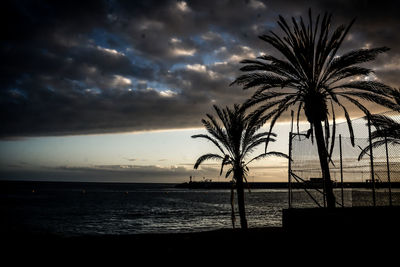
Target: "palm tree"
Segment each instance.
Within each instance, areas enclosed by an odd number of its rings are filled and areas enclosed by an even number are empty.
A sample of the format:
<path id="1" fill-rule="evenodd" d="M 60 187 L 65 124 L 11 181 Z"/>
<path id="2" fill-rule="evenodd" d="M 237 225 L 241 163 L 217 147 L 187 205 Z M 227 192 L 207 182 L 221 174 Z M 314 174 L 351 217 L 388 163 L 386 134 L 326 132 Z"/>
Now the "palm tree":
<path id="1" fill-rule="evenodd" d="M 246 115 L 244 108 L 239 105 L 234 105 L 233 110 L 228 107 L 221 109 L 214 105 L 214 108 L 222 125 L 211 115 L 207 113 L 207 119 L 203 119 L 202 123 L 210 135 L 204 134 L 193 135 L 192 138 L 203 138 L 213 143 L 220 153 L 210 153 L 200 156 L 194 165 L 194 169 L 198 168 L 200 164 L 207 160 L 221 160 L 220 176 L 223 172 L 224 166 L 229 166 L 225 176 L 226 178 L 233 174 L 233 181 L 236 186 L 241 229 L 247 229 L 247 222 L 245 213 L 244 192 L 244 181 L 247 181 L 246 177 L 249 171 L 248 164 L 254 161 L 272 156 L 287 157 L 285 154 L 278 152 L 265 152 L 249 160 L 247 158 L 258 146 L 269 141 L 275 141 L 271 136 L 275 137 L 276 134 L 268 132 L 257 132 L 262 125 L 255 116 Z"/>
<path id="2" fill-rule="evenodd" d="M 385 145 L 386 143 L 394 145 L 400 145 L 400 124 L 391 118 L 387 116 L 383 115 L 371 115 L 370 118 L 371 124 L 375 126 L 376 130 L 371 133 L 372 148 L 376 148 L 380 146 Z M 370 144 L 362 150 L 358 158 L 360 161 L 370 150 Z"/>
<path id="3" fill-rule="evenodd" d="M 400 123 L 389 117 L 384 115 L 375 114 L 370 116 L 370 120 L 371 124 L 376 128 L 371 134 L 372 148 L 376 148 L 383 145 L 387 144 L 398 145 L 400 144 Z M 397 105 L 400 106 L 400 89 L 393 88 L 391 94 Z M 360 161 L 370 150 L 370 144 L 362 150 L 358 158 Z"/>
<path id="4" fill-rule="evenodd" d="M 368 77 L 373 71 L 366 67 L 357 66 L 362 63 L 374 60 L 378 54 L 388 51 L 387 47 L 354 50 L 340 55 L 338 51 L 354 21 L 350 22 L 347 26 L 341 25 L 331 32 L 331 19 L 332 15 L 325 13 L 321 20 L 319 14 L 314 22 L 310 9 L 308 15 L 308 22 L 306 26 L 301 16 L 298 21 L 292 17 L 291 27 L 281 15 L 277 23 L 282 31 L 283 38 L 272 31 L 266 35 L 259 36 L 260 39 L 271 45 L 281 54 L 281 58 L 266 54 L 253 59 L 244 60 L 240 62 L 246 65 L 240 69 L 245 73 L 238 77 L 232 84 L 242 85 L 243 89 L 258 88 L 253 96 L 245 105 L 258 107 L 254 114 L 264 114 L 259 118 L 265 122 L 270 120 L 270 132 L 281 115 L 291 107 L 297 108 L 297 130 L 301 111 L 303 111 L 310 125 L 310 134 L 314 129 L 319 156 L 320 165 L 324 181 L 328 209 L 335 207 L 335 197 L 333 192 L 328 163 L 333 149 L 335 136 L 335 106 L 343 110 L 348 126 L 353 146 L 354 146 L 354 136 L 350 117 L 343 100 L 354 105 L 368 116 L 370 111 L 363 105 L 368 101 L 392 108 L 394 104 L 387 95 L 390 88 L 382 83 L 361 78 Z M 333 120 L 332 133 L 329 132 L 329 123 L 328 119 L 331 115 Z M 330 135 L 332 136 L 330 150 L 328 151 Z M 325 127 L 325 139 L 322 124 L 323 122 Z"/>

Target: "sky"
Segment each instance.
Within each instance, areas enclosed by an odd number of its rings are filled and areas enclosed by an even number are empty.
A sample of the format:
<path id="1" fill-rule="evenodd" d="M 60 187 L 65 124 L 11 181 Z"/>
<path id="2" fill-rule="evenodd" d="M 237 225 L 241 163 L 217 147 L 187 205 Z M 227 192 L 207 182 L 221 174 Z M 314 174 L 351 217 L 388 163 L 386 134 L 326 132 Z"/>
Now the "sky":
<path id="1" fill-rule="evenodd" d="M 140 182 L 176 182 L 187 181 L 190 174 L 199 180 L 203 178 L 223 181 L 217 164 L 210 162 L 197 171 L 192 168 L 197 157 L 214 149 L 211 144 L 190 138 L 192 134 L 205 133 L 201 126 L 201 119 L 211 112 L 214 104 L 222 106 L 243 103 L 253 92 L 229 85 L 239 74 L 240 61 L 275 51 L 256 36 L 277 30 L 276 20 L 280 14 L 285 17 L 305 15 L 310 7 L 314 13 L 331 12 L 335 24 L 346 24 L 356 17 L 356 21 L 343 45 L 342 50 L 386 46 L 392 49 L 373 62 L 374 78 L 394 87 L 400 87 L 400 45 L 398 3 L 394 1 L 330 1 L 264 1 L 260 0 L 174 1 L 100 1 L 14 1 L 1 2 L 0 89 L 0 179 L 15 180 Z M 249 181 L 280 181 L 287 178 L 286 161 L 277 159 L 270 159 L 252 165 Z M 289 127 L 289 112 L 275 128 L 279 140 L 269 148 L 286 153 Z"/>

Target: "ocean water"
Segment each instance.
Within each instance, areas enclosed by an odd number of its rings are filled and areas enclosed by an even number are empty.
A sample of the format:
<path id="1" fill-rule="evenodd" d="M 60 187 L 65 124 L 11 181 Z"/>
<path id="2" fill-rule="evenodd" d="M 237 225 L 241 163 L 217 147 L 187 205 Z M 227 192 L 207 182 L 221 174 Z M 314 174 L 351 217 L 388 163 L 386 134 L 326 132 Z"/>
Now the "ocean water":
<path id="1" fill-rule="evenodd" d="M 14 232 L 47 233 L 69 236 L 79 235 L 155 233 L 192 232 L 232 227 L 231 220 L 230 190 L 184 189 L 176 189 L 173 184 L 126 184 L 78 183 L 39 183 L 35 182 L 13 183 L 2 182 L 0 190 L 0 211 L 2 215 L 2 222 L 1 231 Z M 246 191 L 246 210 L 249 227 L 282 226 L 282 209 L 287 207 L 287 189 L 255 189 L 250 192 Z M 236 225 L 239 226 L 239 218 L 237 214 Z"/>

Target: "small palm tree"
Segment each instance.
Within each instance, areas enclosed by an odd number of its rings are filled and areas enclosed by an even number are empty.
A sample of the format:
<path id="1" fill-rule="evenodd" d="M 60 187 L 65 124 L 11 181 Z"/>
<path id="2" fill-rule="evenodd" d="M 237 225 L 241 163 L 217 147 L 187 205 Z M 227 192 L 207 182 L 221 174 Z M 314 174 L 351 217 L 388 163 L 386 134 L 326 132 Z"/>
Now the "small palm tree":
<path id="1" fill-rule="evenodd" d="M 383 115 L 370 115 L 370 121 L 372 125 L 376 128 L 371 134 L 372 148 L 376 148 L 383 145 L 387 144 L 398 145 L 400 144 L 400 123 L 387 116 Z M 392 88 L 391 94 L 399 108 L 400 106 L 400 89 Z M 359 156 L 358 160 L 361 160 L 370 150 L 370 144 L 362 150 Z"/>
<path id="2" fill-rule="evenodd" d="M 234 105 L 233 109 L 227 108 L 221 109 L 215 105 L 214 108 L 222 125 L 211 115 L 207 113 L 207 119 L 203 119 L 202 123 L 210 135 L 204 134 L 193 135 L 192 138 L 204 138 L 211 142 L 216 146 L 220 153 L 217 154 L 213 153 L 205 154 L 198 158 L 194 166 L 194 170 L 198 168 L 200 164 L 206 160 L 221 160 L 220 176 L 223 172 L 224 166 L 229 166 L 225 176 L 226 178 L 233 174 L 233 181 L 235 184 L 237 192 L 238 205 L 241 227 L 243 229 L 248 229 L 245 211 L 244 192 L 244 181 L 247 181 L 246 177 L 249 171 L 248 164 L 254 161 L 271 156 L 288 157 L 284 154 L 279 152 L 265 152 L 249 160 L 247 159 L 251 152 L 260 145 L 270 141 L 275 141 L 271 136 L 275 137 L 275 133 L 263 132 L 257 132 L 262 125 L 255 116 L 246 115 L 245 110 L 240 105 Z"/>
<path id="3" fill-rule="evenodd" d="M 263 35 L 258 38 L 273 46 L 281 55 L 282 59 L 267 54 L 253 59 L 244 60 L 240 62 L 246 65 L 240 69 L 245 73 L 237 78 L 232 84 L 242 85 L 243 89 L 257 88 L 257 90 L 245 106 L 258 106 L 255 114 L 264 114 L 259 118 L 265 122 L 270 120 L 270 132 L 281 115 L 291 107 L 297 108 L 297 130 L 301 111 L 303 111 L 310 125 L 310 133 L 315 132 L 321 169 L 324 180 L 328 208 L 335 207 L 335 198 L 332 187 L 328 162 L 334 146 L 335 134 L 335 105 L 343 110 L 348 126 L 353 146 L 354 146 L 354 137 L 351 120 L 343 101 L 353 104 L 367 115 L 370 113 L 364 105 L 366 101 L 379 104 L 393 109 L 395 105 L 387 95 L 391 88 L 379 82 L 361 78 L 366 77 L 374 71 L 368 68 L 357 65 L 374 60 L 378 54 L 390 50 L 385 47 L 354 50 L 338 56 L 338 51 L 354 21 L 346 26 L 342 25 L 331 31 L 331 15 L 325 14 L 321 21 L 319 14 L 314 22 L 310 9 L 308 15 L 308 25 L 305 24 L 302 17 L 298 20 L 292 17 L 292 26 L 280 15 L 277 24 L 283 32 L 283 38 L 271 31 L 269 35 Z M 328 119 L 331 114 L 333 120 L 332 135 L 330 149 L 328 149 L 330 136 Z M 323 127 L 323 122 L 325 126 L 325 137 Z"/>
<path id="4" fill-rule="evenodd" d="M 370 118 L 371 124 L 375 126 L 376 130 L 371 133 L 372 148 L 376 148 L 386 144 L 399 145 L 400 143 L 400 124 L 391 118 L 387 116 L 383 115 L 371 115 Z M 362 150 L 357 160 L 361 160 L 365 155 L 369 153 L 370 149 L 370 144 Z"/>

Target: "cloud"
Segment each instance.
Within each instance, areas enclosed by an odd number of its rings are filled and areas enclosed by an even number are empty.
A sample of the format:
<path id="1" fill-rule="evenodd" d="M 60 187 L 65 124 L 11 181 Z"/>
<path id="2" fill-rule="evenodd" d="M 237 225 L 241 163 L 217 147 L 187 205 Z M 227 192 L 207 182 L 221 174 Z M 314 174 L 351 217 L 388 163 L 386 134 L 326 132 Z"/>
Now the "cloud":
<path id="1" fill-rule="evenodd" d="M 208 177 L 214 177 L 216 172 L 214 169 L 194 170 L 190 167 L 172 165 L 174 166 L 163 167 L 155 165 L 137 165 L 128 164 L 124 165 L 105 165 L 83 166 L 64 166 L 32 168 L 21 168 L 21 166 L 9 166 L 0 169 L 0 179 L 24 180 L 28 179 L 33 180 L 46 180 L 50 179 L 54 180 L 55 176 L 60 181 L 84 181 L 88 182 L 92 181 L 103 182 L 178 182 L 188 181 L 189 176 Z"/>
<path id="2" fill-rule="evenodd" d="M 266 9 L 266 5 L 262 2 L 257 0 L 250 0 L 249 2 L 248 0 L 248 5 L 252 8 L 257 10 L 258 9 L 263 10 L 261 9 Z"/>
<path id="3" fill-rule="evenodd" d="M 128 78 L 124 77 L 120 75 L 114 75 L 113 80 L 111 82 L 109 86 L 113 88 L 119 88 L 123 87 L 130 86 L 132 85 L 132 81 Z"/>
<path id="4" fill-rule="evenodd" d="M 313 8 L 313 13 L 328 11 L 333 13 L 335 23 L 348 23 L 354 17 L 358 17 L 340 52 L 369 45 L 373 47 L 385 45 L 392 48 L 386 55 L 382 55 L 371 65 L 375 70 L 377 79 L 400 88 L 399 48 L 400 40 L 396 27 L 400 22 L 395 1 L 381 1 L 377 4 L 363 1 L 263 1 L 259 0 L 237 1 L 186 1 L 149 1 L 71 1 L 67 3 L 56 1 L 41 1 L 25 2 L 5 1 L 0 18 L 2 31 L 0 86 L 0 118 L 2 122 L 0 137 L 7 137 L 102 133 L 194 127 L 200 126 L 200 119 L 211 110 L 211 104 L 228 105 L 243 102 L 252 92 L 228 86 L 239 73 L 239 60 L 256 57 L 262 53 L 276 53 L 256 36 L 278 28 L 275 22 L 279 13 L 288 18 L 293 15 L 305 15 L 309 6 Z"/>
<path id="5" fill-rule="evenodd" d="M 187 2 L 183 1 L 177 1 L 176 6 L 177 10 L 178 10 L 182 12 L 186 13 L 191 11 L 187 4 Z"/>
<path id="6" fill-rule="evenodd" d="M 201 64 L 189 64 L 185 66 L 187 67 L 186 68 L 189 70 L 195 71 L 198 72 L 206 72 L 206 66 Z"/>
<path id="7" fill-rule="evenodd" d="M 175 48 L 173 49 L 172 50 L 172 54 L 175 56 L 192 56 L 196 53 L 196 49 L 189 49 L 179 48 Z"/>

